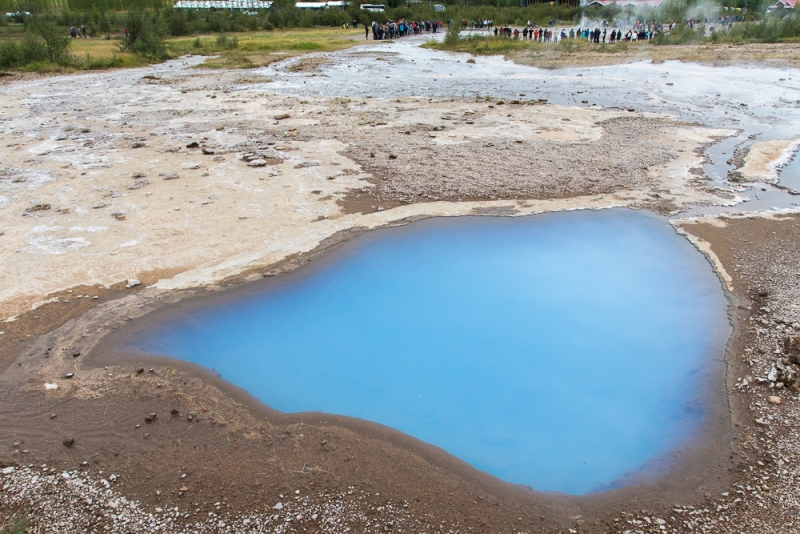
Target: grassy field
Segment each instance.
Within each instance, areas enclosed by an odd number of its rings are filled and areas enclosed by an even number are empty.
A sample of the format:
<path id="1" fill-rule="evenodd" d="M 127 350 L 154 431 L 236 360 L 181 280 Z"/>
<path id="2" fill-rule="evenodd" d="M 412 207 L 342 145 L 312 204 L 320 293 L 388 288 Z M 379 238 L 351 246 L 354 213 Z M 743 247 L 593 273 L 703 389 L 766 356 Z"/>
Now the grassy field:
<path id="1" fill-rule="evenodd" d="M 168 48 L 173 55 L 198 54 L 213 56 L 204 63 L 203 67 L 220 68 L 246 68 L 261 67 L 282 59 L 314 52 L 329 52 L 341 50 L 352 46 L 360 42 L 359 37 L 363 38 L 363 32 L 359 30 L 345 30 L 338 28 L 314 28 L 308 29 L 278 30 L 267 32 L 253 32 L 225 35 L 227 43 L 215 35 L 166 40 Z M 235 37 L 237 44 L 236 48 L 231 48 L 231 43 Z"/>
<path id="2" fill-rule="evenodd" d="M 341 50 L 362 42 L 363 34 L 361 30 L 344 30 L 340 28 L 311 28 L 240 33 L 194 36 L 190 38 L 170 38 L 165 41 L 169 54 L 173 57 L 190 54 L 210 56 L 201 67 L 208 68 L 251 68 L 264 66 L 282 59 L 314 52 L 325 52 Z M 73 59 L 69 65 L 57 65 L 53 63 L 33 63 L 20 68 L 24 71 L 59 72 L 144 66 L 152 62 L 146 58 L 121 49 L 121 36 L 91 38 L 75 38 L 69 40 L 69 53 Z M 21 28 L 0 27 L 0 41 L 21 39 Z"/>

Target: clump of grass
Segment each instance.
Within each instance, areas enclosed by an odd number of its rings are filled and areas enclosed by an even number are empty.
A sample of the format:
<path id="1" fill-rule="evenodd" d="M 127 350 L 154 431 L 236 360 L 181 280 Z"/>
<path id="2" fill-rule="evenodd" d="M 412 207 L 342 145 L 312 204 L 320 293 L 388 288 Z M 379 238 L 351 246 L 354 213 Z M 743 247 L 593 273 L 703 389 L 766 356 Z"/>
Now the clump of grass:
<path id="1" fill-rule="evenodd" d="M 26 512 L 27 513 L 18 513 L 13 515 L 4 523 L 0 525 L 0 534 L 26 534 L 35 521 L 35 517 Z"/>
<path id="2" fill-rule="evenodd" d="M 446 42 L 446 40 L 439 42 L 431 40 L 422 45 L 427 48 L 457 52 L 463 52 L 470 53 L 474 55 L 500 55 L 530 48 L 537 44 L 530 44 L 525 41 L 500 37 L 475 35 L 465 37 L 461 37 L 456 41 Z"/>

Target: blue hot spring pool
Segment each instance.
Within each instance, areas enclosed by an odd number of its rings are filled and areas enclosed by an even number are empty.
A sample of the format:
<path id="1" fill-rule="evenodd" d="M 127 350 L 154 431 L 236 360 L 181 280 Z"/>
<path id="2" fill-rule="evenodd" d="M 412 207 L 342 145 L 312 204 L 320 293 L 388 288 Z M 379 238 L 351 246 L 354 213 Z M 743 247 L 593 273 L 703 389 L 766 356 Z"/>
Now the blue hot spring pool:
<path id="1" fill-rule="evenodd" d="M 210 300 L 150 327 L 132 343 L 136 350 L 183 359 L 211 368 L 276 409 L 288 412 L 319 411 L 362 418 L 392 427 L 434 445 L 499 478 L 543 490 L 579 494 L 615 487 L 623 477 L 690 440 L 707 415 L 699 392 L 723 356 L 728 330 L 726 302 L 718 280 L 703 257 L 663 220 L 625 210 L 558 213 L 521 218 L 478 217 L 431 219 L 403 227 L 368 232 L 317 263 L 226 299 Z"/>

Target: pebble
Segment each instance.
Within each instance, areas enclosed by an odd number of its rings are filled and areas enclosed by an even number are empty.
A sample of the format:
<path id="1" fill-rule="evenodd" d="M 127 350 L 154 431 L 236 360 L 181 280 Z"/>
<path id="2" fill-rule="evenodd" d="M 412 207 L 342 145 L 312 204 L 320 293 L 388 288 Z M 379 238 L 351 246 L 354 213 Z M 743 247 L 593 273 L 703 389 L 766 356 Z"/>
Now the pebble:
<path id="1" fill-rule="evenodd" d="M 768 399 L 771 404 L 777 405 L 781 404 L 781 397 L 775 396 L 770 396 Z"/>

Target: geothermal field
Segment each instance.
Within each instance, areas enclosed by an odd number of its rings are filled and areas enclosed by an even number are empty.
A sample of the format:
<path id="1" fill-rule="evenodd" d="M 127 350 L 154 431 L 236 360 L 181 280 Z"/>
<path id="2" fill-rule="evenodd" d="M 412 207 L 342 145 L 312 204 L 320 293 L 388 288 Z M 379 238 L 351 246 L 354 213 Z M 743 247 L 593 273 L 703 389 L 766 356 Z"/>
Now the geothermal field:
<path id="1" fill-rule="evenodd" d="M 719 60 L 666 60 L 629 55 L 588 65 L 578 58 L 545 69 L 529 56 L 476 55 L 433 49 L 425 34 L 384 42 L 363 40 L 353 47 L 292 57 L 251 69 L 207 68 L 205 56 L 187 54 L 150 66 L 86 72 L 14 73 L 0 81 L 0 532 L 122 532 L 689 533 L 800 533 L 800 158 L 800 77 L 793 45 L 742 45 L 738 62 L 719 44 Z"/>

